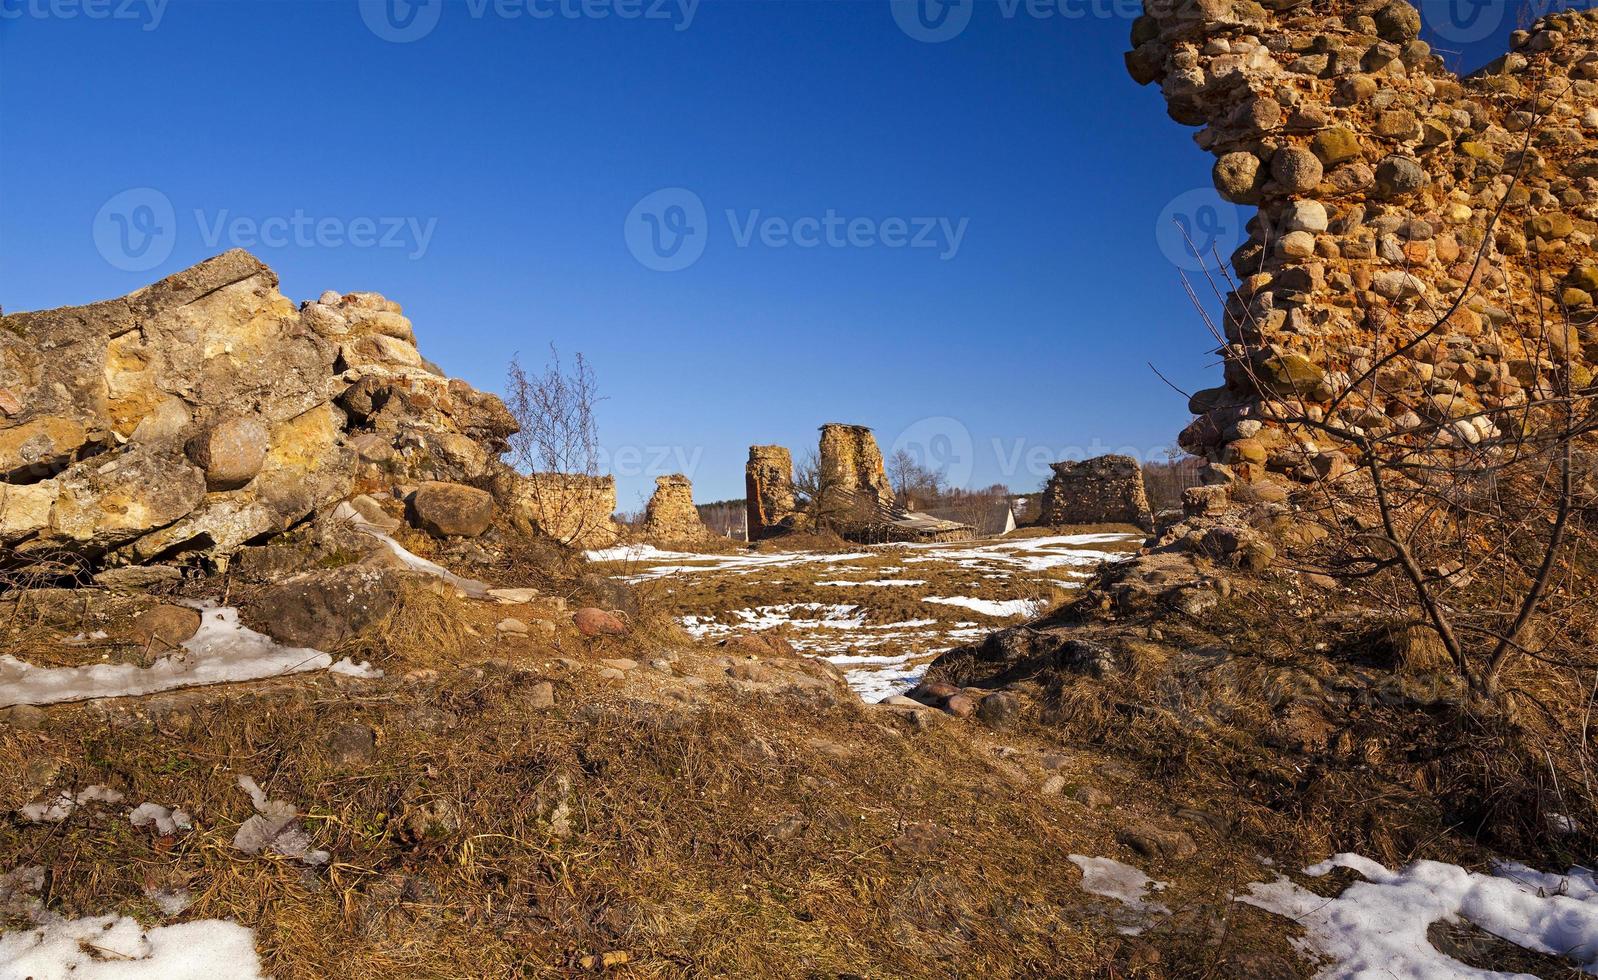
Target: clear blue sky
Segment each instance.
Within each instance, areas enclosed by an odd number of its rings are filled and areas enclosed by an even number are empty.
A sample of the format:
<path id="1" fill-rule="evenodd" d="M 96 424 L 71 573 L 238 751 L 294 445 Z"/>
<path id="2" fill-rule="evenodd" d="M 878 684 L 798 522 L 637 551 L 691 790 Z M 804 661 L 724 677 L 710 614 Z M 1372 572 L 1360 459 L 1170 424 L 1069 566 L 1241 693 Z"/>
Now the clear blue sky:
<path id="1" fill-rule="evenodd" d="M 376 289 L 405 304 L 425 356 L 481 387 L 498 391 L 511 353 L 540 365 L 549 344 L 590 357 L 605 393 L 600 429 L 625 509 L 639 506 L 655 474 L 689 469 L 700 501 L 742 495 L 742 463 L 751 442 L 813 448 L 816 426 L 831 419 L 873 425 L 885 449 L 905 444 L 969 484 L 1038 485 L 1047 460 L 1127 448 L 1147 455 L 1174 442 L 1186 405 L 1147 368 L 1150 359 L 1187 390 L 1217 383 L 1202 329 L 1167 254 L 1181 252 L 1171 213 L 1234 241 L 1240 214 L 1207 210 L 1210 160 L 1165 113 L 1162 99 L 1124 74 L 1127 0 L 982 0 L 931 26 L 888 0 L 582 0 L 398 0 L 397 8 L 351 0 L 0 0 L 0 303 L 13 312 L 117 296 L 234 245 L 252 247 L 297 301 L 329 289 Z M 1513 24 L 1489 7 L 1489 37 L 1460 48 L 1469 64 L 1484 62 Z M 1475 21 L 1451 33 L 1474 42 Z"/>

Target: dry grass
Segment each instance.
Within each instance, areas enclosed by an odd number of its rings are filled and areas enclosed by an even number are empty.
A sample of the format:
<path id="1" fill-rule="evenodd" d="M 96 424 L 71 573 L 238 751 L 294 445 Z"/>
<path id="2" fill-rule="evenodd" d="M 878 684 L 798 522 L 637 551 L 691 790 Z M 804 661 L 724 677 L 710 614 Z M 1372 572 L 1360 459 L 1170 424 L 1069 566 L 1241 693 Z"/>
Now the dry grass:
<path id="1" fill-rule="evenodd" d="M 597 681 L 586 671 L 505 670 L 486 666 L 456 672 L 438 685 L 342 691 L 329 679 L 160 701 L 172 707 L 113 725 L 86 708 L 57 708 L 43 732 L 0 729 L 0 801 L 10 808 L 41 793 L 39 758 L 61 763 L 46 781 L 61 787 L 103 783 L 125 791 L 128 806 L 147 800 L 188 807 L 198 829 L 156 841 L 127 824 L 124 807 L 86 807 L 62 825 L 0 824 L 0 850 L 49 870 L 45 904 L 67 915 L 123 910 L 159 922 L 143 887 L 185 885 L 197 896 L 190 917 L 229 916 L 256 928 L 267 968 L 276 977 L 562 976 L 581 971 L 584 958 L 625 951 L 627 976 L 1191 976 L 1227 959 L 1248 929 L 1215 947 L 1205 911 L 1241 872 L 1230 859 L 1211 857 L 1172 869 L 1175 916 L 1141 941 L 1115 935 L 1114 905 L 1082 894 L 1065 853 L 1124 854 L 1111 837 L 1120 818 L 1035 789 L 1044 775 L 1030 755 L 1000 759 L 990 738 L 956 721 L 918 728 L 811 687 L 759 696 L 715 687 L 688 705 L 655 704 Z M 245 857 L 227 843 L 251 809 L 233 780 L 251 774 L 275 797 L 295 802 L 334 863 L 314 872 L 279 857 Z M 335 734 L 352 725 L 377 733 L 373 759 L 341 763 L 332 749 Z M 545 713 L 524 707 L 531 684 L 553 679 L 561 703 Z M 1147 961 L 1152 942 L 1166 950 L 1161 964 Z M 1096 780 L 1086 759 L 1073 780 Z M 1144 805 L 1128 785 L 1124 807 Z"/>

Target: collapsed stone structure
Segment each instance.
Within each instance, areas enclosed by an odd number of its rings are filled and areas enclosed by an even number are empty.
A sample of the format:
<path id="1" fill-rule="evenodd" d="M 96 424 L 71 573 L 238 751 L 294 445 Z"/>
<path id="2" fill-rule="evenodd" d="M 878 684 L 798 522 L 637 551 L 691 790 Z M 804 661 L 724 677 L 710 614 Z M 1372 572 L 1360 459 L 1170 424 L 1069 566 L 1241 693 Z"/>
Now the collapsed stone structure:
<path id="1" fill-rule="evenodd" d="M 1064 461 L 1050 464 L 1054 473 L 1043 491 L 1038 524 L 1042 526 L 1078 525 L 1113 523 L 1133 524 L 1147 531 L 1155 529 L 1147 497 L 1141 467 L 1136 459 L 1125 455 L 1106 455 L 1083 461 Z"/>
<path id="2" fill-rule="evenodd" d="M 1404 0 L 1149 0 L 1133 28 L 1127 66 L 1138 83 L 1159 83 L 1174 120 L 1201 128 L 1196 142 L 1217 156 L 1213 179 L 1224 199 L 1258 207 L 1247 242 L 1230 258 L 1238 285 L 1224 303 L 1225 385 L 1194 394 L 1189 407 L 1198 418 L 1181 434 L 1182 447 L 1211 461 L 1213 476 L 1251 481 L 1272 475 L 1315 480 L 1347 469 L 1346 449 L 1314 423 L 1377 434 L 1425 425 L 1442 426 L 1444 438 L 1470 444 L 1496 434 L 1506 417 L 1483 414 L 1524 404 L 1562 374 L 1576 389 L 1591 384 L 1598 347 L 1598 264 L 1591 247 L 1598 220 L 1598 12 L 1556 14 L 1513 37 L 1513 52 L 1470 78 L 1455 78 L 1419 37 L 1420 15 Z M 1375 366 L 1374 383 L 1346 389 Z"/>
<path id="3" fill-rule="evenodd" d="M 693 502 L 691 481 L 682 473 L 656 477 L 656 488 L 646 507 L 644 533 L 652 539 L 671 542 L 689 542 L 709 537 L 711 533 L 704 524 Z"/>
<path id="4" fill-rule="evenodd" d="M 0 540 L 11 561 L 69 553 L 97 565 L 124 565 L 177 557 L 203 556 L 220 565 L 243 545 L 278 533 L 360 490 L 424 483 L 488 482 L 509 471 L 498 459 L 517 424 L 498 398 L 445 376 L 418 353 L 410 323 L 398 305 L 375 293 L 327 294 L 296 309 L 279 291 L 276 275 L 250 254 L 235 249 L 117 300 L 0 318 Z M 482 524 L 482 499 L 473 497 L 471 525 Z"/>
<path id="5" fill-rule="evenodd" d="M 795 517 L 796 498 L 793 480 L 793 464 L 790 452 L 784 446 L 751 446 L 746 467 L 746 510 L 749 541 L 756 541 L 791 526 Z"/>

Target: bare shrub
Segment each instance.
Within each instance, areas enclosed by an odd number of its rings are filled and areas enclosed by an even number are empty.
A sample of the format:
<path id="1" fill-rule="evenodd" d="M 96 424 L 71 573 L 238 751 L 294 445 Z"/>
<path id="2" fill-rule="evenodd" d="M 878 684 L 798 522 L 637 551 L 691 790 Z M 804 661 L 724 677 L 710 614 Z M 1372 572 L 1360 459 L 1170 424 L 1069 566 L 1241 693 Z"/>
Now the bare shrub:
<path id="1" fill-rule="evenodd" d="M 530 376 L 514 356 L 508 369 L 505 403 L 521 429 L 509 439 L 511 464 L 528 478 L 518 481 L 518 505 L 524 505 L 544 533 L 568 546 L 589 537 L 600 520 L 609 520 L 608 510 L 600 517 L 590 505 L 591 495 L 600 492 L 604 481 L 599 472 L 599 449 L 595 409 L 601 399 L 593 370 L 580 352 L 568 371 L 553 344 L 543 373 Z"/>

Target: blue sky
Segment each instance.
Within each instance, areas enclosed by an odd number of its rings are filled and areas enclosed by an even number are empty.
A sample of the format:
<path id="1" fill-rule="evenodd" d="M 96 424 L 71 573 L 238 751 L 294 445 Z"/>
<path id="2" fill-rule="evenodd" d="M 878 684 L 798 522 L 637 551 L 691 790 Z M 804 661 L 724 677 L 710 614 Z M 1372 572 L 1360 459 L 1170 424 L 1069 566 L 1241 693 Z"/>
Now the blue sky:
<path id="1" fill-rule="evenodd" d="M 537 366 L 551 345 L 589 357 L 604 393 L 599 428 L 624 510 L 640 506 L 656 474 L 689 470 L 701 501 L 740 495 L 747 445 L 778 442 L 804 455 L 825 420 L 873 425 L 885 450 L 905 446 L 968 485 L 1038 486 L 1050 460 L 1116 450 L 1155 454 L 1186 424 L 1185 402 L 1149 371 L 1148 360 L 1187 390 L 1218 383 L 1203 328 L 1180 287 L 1175 215 L 1228 248 L 1246 216 L 1214 200 L 1207 156 L 1123 70 L 1128 0 L 981 0 L 930 26 L 897 0 L 430 0 L 387 8 L 378 0 L 0 0 L 0 304 L 13 311 L 114 297 L 238 244 L 276 268 L 291 299 L 370 288 L 403 302 L 425 354 L 452 374 L 497 391 L 512 353 Z M 1481 64 L 1513 26 L 1501 0 L 1435 0 L 1425 13 L 1463 64 Z"/>

